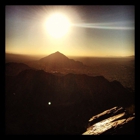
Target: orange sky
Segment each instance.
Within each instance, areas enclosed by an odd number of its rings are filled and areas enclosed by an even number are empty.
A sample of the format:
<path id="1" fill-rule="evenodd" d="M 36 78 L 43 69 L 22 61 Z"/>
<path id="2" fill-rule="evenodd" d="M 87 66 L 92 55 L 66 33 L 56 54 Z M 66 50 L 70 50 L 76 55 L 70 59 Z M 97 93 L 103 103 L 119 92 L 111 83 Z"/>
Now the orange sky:
<path id="1" fill-rule="evenodd" d="M 66 55 L 83 56 L 125 56 L 134 55 L 134 10 L 134 6 L 117 6 L 113 7 L 99 6 L 89 6 L 91 7 L 83 6 L 6 6 L 6 40 L 5 38 L 6 45 L 5 47 L 6 53 L 29 54 L 47 55 L 58 51 Z M 56 39 L 50 36 L 46 30 L 45 25 L 46 20 L 49 15 L 56 12 L 61 12 L 66 15 L 73 25 L 75 24 L 77 26 L 71 26 L 69 32 L 64 36 L 62 38 Z"/>

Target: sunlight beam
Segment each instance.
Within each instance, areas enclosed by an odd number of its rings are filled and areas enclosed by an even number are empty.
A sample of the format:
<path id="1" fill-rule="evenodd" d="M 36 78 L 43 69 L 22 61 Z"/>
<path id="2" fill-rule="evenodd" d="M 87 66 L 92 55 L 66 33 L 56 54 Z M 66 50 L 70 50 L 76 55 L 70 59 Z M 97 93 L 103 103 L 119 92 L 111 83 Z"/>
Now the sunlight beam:
<path id="1" fill-rule="evenodd" d="M 97 24 L 91 23 L 80 23 L 82 24 L 78 23 L 80 24 L 71 24 L 71 26 L 73 26 L 85 28 L 99 29 L 103 29 L 116 30 L 134 30 L 134 27 L 131 27 L 127 26 L 129 27 L 125 26 L 121 26 L 119 25 L 117 26 L 113 26 L 112 23 L 95 23 Z"/>

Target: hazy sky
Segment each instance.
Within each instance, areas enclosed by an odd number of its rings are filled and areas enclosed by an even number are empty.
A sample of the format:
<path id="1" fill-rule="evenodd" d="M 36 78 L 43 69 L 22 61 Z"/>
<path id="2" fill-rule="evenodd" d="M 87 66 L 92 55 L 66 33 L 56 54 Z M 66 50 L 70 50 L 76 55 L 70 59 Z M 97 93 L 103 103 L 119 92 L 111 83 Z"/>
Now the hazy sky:
<path id="1" fill-rule="evenodd" d="M 39 6 L 6 6 L 5 9 L 6 16 L 5 19 L 6 26 L 5 30 L 6 32 L 5 45 L 5 50 L 7 53 L 28 54 L 32 54 L 47 55 L 59 51 L 66 55 L 83 56 L 125 56 L 134 55 L 135 49 L 134 37 L 135 27 L 134 13 L 135 11 L 134 6 L 120 6 L 122 5 L 114 6 L 68 6 L 59 6 L 61 5 L 53 6 L 46 6 L 48 5 Z M 53 14 L 58 12 L 64 14 L 69 20 L 71 24 L 68 32 L 61 38 L 54 38 L 50 36 L 46 29 L 46 22 L 49 16 Z"/>

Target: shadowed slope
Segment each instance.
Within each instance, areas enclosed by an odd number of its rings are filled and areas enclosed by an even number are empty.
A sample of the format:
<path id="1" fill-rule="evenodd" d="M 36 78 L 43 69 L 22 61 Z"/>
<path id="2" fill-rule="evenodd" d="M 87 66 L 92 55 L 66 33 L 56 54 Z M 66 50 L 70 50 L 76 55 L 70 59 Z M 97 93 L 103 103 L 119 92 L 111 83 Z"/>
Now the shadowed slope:
<path id="1" fill-rule="evenodd" d="M 27 69 L 31 69 L 32 68 L 27 65 L 22 63 L 18 63 L 10 62 L 5 64 L 6 72 L 5 74 L 8 75 L 16 75 L 20 73 L 22 71 Z"/>
<path id="2" fill-rule="evenodd" d="M 6 132 L 10 134 L 51 134 L 80 134 L 85 131 L 87 122 L 89 118 L 93 115 L 111 107 L 118 105 L 119 106 L 127 106 L 133 103 L 133 94 L 128 92 L 120 83 L 110 82 L 101 76 L 93 77 L 81 74 L 70 74 L 63 76 L 56 76 L 52 74 L 44 72 L 43 70 L 25 70 L 20 73 L 16 76 L 6 76 Z M 52 103 L 49 107 L 48 102 Z"/>

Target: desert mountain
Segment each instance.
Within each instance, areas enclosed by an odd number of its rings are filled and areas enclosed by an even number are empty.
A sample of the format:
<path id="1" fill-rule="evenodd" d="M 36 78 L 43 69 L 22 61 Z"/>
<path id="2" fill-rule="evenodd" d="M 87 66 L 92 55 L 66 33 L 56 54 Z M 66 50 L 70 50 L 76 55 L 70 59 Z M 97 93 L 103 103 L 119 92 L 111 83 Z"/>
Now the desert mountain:
<path id="1" fill-rule="evenodd" d="M 86 131 L 88 119 L 92 116 L 114 106 L 122 106 L 126 107 L 134 103 L 134 94 L 125 89 L 120 83 L 116 81 L 110 82 L 102 76 L 91 77 L 83 74 L 68 74 L 64 76 L 57 76 L 46 72 L 42 70 L 37 70 L 29 69 L 21 72 L 15 76 L 6 76 L 6 133 L 9 134 L 81 134 Z M 48 104 L 50 101 L 51 105 Z"/>
<path id="2" fill-rule="evenodd" d="M 70 59 L 63 54 L 58 51 L 56 52 L 51 54 L 45 57 L 40 59 L 39 61 L 42 62 L 46 63 L 46 61 L 51 61 L 55 63 L 56 61 L 57 59 L 59 64 L 60 63 L 65 62 L 65 63 L 69 61 L 67 60 Z"/>
<path id="3" fill-rule="evenodd" d="M 88 68 L 88 66 L 84 65 L 82 62 L 73 60 L 74 59 L 70 59 L 63 54 L 58 51 L 56 52 L 51 54 L 45 57 L 40 59 L 40 60 L 28 63 L 31 67 L 33 67 L 37 69 L 43 70 L 47 72 L 56 73 L 61 73 L 65 74 L 70 73 L 85 73 Z"/>
<path id="4" fill-rule="evenodd" d="M 78 61 L 76 61 L 72 59 L 70 59 L 58 51 L 54 53 L 49 55 L 49 56 L 43 58 L 38 61 L 42 64 L 45 64 L 47 68 L 59 69 L 60 68 L 80 68 L 84 67 L 83 63 Z"/>

